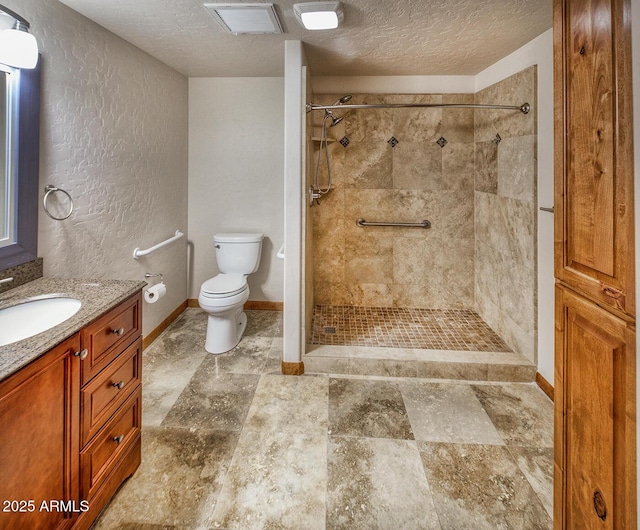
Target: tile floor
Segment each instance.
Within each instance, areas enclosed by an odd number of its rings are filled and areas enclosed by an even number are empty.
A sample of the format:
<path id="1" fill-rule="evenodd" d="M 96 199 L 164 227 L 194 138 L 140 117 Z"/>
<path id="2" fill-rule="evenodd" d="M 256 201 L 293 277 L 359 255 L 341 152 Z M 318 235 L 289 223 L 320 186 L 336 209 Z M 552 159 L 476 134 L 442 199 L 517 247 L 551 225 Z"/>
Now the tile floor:
<path id="1" fill-rule="evenodd" d="M 310 343 L 314 344 L 426 349 L 495 352 L 512 352 L 511 348 L 472 310 L 438 309 L 418 309 L 386 307 L 371 307 L 316 305 L 314 309 Z"/>
<path id="2" fill-rule="evenodd" d="M 420 379 L 322 375 L 280 376 L 281 320 L 279 312 L 248 312 L 249 322 L 245 337 L 233 351 L 215 357 L 203 349 L 206 317 L 199 309 L 189 309 L 145 351 L 143 385 L 143 457 L 140 469 L 121 489 L 96 524 L 97 529 L 157 530 L 164 529 L 473 529 L 552 529 L 552 404 L 535 385 L 520 383 L 481 383 Z"/>

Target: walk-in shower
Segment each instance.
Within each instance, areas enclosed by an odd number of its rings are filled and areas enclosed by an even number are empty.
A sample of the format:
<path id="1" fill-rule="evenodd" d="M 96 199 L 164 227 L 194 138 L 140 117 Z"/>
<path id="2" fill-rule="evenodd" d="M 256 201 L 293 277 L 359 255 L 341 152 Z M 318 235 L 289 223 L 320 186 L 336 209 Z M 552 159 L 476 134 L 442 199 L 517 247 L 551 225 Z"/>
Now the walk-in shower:
<path id="1" fill-rule="evenodd" d="M 314 317 L 307 330 L 306 370 L 386 375 L 399 358 L 411 364 L 399 371 L 410 376 L 424 357 L 463 361 L 464 368 L 484 369 L 472 377 L 487 378 L 487 358 L 514 369 L 526 366 L 528 377 L 535 375 L 536 319 L 536 197 L 536 120 L 529 103 L 536 104 L 534 66 L 476 94 L 356 94 L 346 103 L 338 95 L 314 95 L 306 110 L 317 116 L 314 125 L 321 138 L 309 136 L 323 160 L 331 159 L 331 193 L 324 194 L 321 207 L 308 210 L 311 257 L 307 296 L 313 299 Z M 328 128 L 336 108 L 345 112 L 339 127 Z M 389 362 L 383 370 L 376 361 Z M 516 93 L 520 101 L 507 101 Z"/>

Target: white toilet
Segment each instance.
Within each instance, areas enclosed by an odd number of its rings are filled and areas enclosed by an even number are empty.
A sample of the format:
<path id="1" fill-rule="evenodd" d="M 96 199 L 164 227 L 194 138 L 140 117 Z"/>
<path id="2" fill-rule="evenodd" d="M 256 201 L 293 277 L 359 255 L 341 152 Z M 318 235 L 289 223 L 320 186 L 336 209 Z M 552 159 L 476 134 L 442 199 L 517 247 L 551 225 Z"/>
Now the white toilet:
<path id="1" fill-rule="evenodd" d="M 234 348 L 239 342 L 246 328 L 247 318 L 242 307 L 249 297 L 249 289 L 246 276 L 258 270 L 264 234 L 252 233 L 225 233 L 214 235 L 216 259 L 220 274 L 204 282 L 201 287 L 198 300 L 200 306 L 208 315 L 208 321 L 205 348 L 209 353 L 219 354 Z"/>

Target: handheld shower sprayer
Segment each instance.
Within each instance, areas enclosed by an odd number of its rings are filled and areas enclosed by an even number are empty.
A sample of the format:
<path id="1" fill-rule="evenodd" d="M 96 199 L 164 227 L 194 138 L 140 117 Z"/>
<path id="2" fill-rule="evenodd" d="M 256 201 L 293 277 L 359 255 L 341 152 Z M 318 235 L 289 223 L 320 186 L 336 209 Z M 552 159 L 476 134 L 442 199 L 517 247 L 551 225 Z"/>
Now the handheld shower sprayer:
<path id="1" fill-rule="evenodd" d="M 315 175 L 315 187 L 311 186 L 309 190 L 310 204 L 312 206 L 315 200 L 319 205 L 319 200 L 321 196 L 329 192 L 331 187 L 331 178 L 330 163 L 328 149 L 327 132 L 326 128 L 327 120 L 331 120 L 329 127 L 334 127 L 342 121 L 344 117 L 336 117 L 330 109 L 325 109 L 325 113 L 323 118 L 318 156 Z M 324 149 L 327 168 L 328 182 L 324 190 L 319 183 L 319 172 L 323 149 Z M 341 105 L 353 99 L 351 95 L 344 95 L 335 102 L 333 106 Z"/>
<path id="2" fill-rule="evenodd" d="M 352 99 L 352 95 L 345 95 L 337 100 L 333 105 L 340 105 L 346 103 Z"/>
<path id="3" fill-rule="evenodd" d="M 329 116 L 331 118 L 332 122 L 329 127 L 334 127 L 344 119 L 344 117 L 335 117 L 331 111 L 327 109 L 325 112 L 325 116 Z M 333 106 L 340 105 L 346 103 L 352 99 L 352 95 L 345 95 L 337 100 L 337 101 L 333 103 Z"/>

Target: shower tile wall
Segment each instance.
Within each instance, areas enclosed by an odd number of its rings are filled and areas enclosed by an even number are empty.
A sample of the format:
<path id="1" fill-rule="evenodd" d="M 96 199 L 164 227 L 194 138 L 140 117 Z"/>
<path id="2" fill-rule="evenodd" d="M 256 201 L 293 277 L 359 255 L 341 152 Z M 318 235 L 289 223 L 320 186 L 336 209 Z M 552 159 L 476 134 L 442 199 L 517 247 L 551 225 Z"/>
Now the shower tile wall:
<path id="1" fill-rule="evenodd" d="M 472 308 L 474 300 L 474 128 L 473 109 L 376 109 L 345 112 L 337 110 L 333 114 L 346 117 L 338 126 L 329 129 L 331 169 L 333 177 L 332 191 L 321 199 L 321 205 L 312 207 L 314 271 L 314 296 L 316 304 L 435 308 Z M 447 102 L 473 102 L 473 95 L 450 95 L 354 95 L 350 103 Z M 373 227 L 361 228 L 356 225 L 357 217 L 372 221 L 414 222 L 429 219 L 432 229 Z M 341 95 L 314 95 L 314 102 L 332 104 Z M 319 137 L 322 114 L 316 111 L 313 137 Z M 321 185 L 326 186 L 326 166 L 321 164 Z M 314 171 L 318 144 L 314 141 Z M 345 147 L 338 141 L 346 137 L 349 141 Z"/>
<path id="2" fill-rule="evenodd" d="M 533 108 L 529 114 L 480 109 L 475 110 L 476 170 L 475 175 L 475 299 L 477 312 L 513 349 L 535 362 L 536 340 L 536 197 L 536 155 L 537 149 L 536 106 L 536 69 L 535 65 L 477 93 L 475 97 L 476 104 L 521 104 L 528 101 Z"/>

